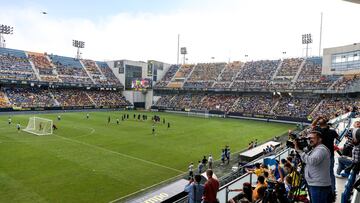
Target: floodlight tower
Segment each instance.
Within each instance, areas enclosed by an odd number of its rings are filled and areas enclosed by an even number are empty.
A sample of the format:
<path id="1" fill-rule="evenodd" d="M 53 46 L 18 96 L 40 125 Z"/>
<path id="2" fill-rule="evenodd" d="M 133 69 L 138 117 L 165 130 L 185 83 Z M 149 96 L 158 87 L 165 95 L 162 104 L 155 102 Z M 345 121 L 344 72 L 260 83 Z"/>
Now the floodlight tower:
<path id="1" fill-rule="evenodd" d="M 0 27 L 0 46 L 1 48 L 5 48 L 6 46 L 4 35 L 9 35 L 13 34 L 13 27 L 8 25 L 5 25 L 1 24 Z"/>
<path id="2" fill-rule="evenodd" d="M 308 56 L 308 45 L 312 43 L 313 42 L 312 37 L 312 35 L 310 34 L 303 34 L 302 37 L 302 44 L 306 44 L 306 59 Z"/>
<path id="3" fill-rule="evenodd" d="M 183 64 L 187 63 L 186 62 L 186 54 L 188 54 L 187 49 L 186 47 L 181 47 L 180 51 L 183 56 Z"/>
<path id="4" fill-rule="evenodd" d="M 77 40 L 73 40 L 73 47 L 76 47 L 77 49 L 77 53 L 76 58 L 79 59 L 81 58 L 80 48 L 84 48 L 85 46 L 85 42 Z"/>

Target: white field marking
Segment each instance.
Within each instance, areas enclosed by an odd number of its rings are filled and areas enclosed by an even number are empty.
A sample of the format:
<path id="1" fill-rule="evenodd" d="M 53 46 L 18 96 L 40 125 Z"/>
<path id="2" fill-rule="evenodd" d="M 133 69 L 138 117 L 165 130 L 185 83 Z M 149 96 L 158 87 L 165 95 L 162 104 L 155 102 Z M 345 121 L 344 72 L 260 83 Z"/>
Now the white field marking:
<path id="1" fill-rule="evenodd" d="M 12 141 L 2 140 L 0 138 L 0 143 L 4 142 L 5 143 L 31 143 L 46 142 L 44 143 L 48 142 L 52 142 L 57 141 L 59 140 L 40 140 L 42 141 L 36 140 L 37 141 L 29 140 L 21 140 L 17 141 L 13 140 Z M 96 130 L 93 128 L 85 128 L 87 129 L 91 129 L 91 132 L 84 135 L 82 135 L 74 137 L 75 138 L 80 138 L 88 136 L 93 134 Z M 3 129 L 7 129 L 5 128 L 0 128 L 0 130 Z M 37 136 L 40 137 L 42 136 Z M 51 136 L 50 134 L 49 136 Z"/>
<path id="2" fill-rule="evenodd" d="M 127 195 L 116 199 L 109 202 L 110 203 L 114 203 L 121 200 L 133 195 L 137 194 L 138 193 L 151 188 L 161 184 L 170 180 L 175 179 L 182 176 L 188 172 L 184 172 L 184 173 L 178 175 L 162 181 L 160 182 L 147 187 L 139 190 Z"/>
<path id="3" fill-rule="evenodd" d="M 91 135 L 95 132 L 95 129 L 93 128 L 88 128 L 86 129 L 91 129 L 91 132 L 84 135 L 82 135 L 74 137 L 74 138 L 78 138 L 85 137 Z"/>
<path id="4" fill-rule="evenodd" d="M 121 200 L 136 194 L 148 189 L 149 189 L 156 186 L 168 181 L 172 179 L 175 179 L 182 176 L 188 172 L 184 172 L 183 174 L 180 174 L 176 176 L 170 178 L 160 182 L 147 187 L 139 190 L 127 195 L 116 199 L 109 202 L 110 203 L 114 203 Z M 239 153 L 243 151 L 244 150 L 241 150 L 231 153 L 231 156 Z M 213 163 L 216 162 L 220 161 L 222 159 L 216 159 L 218 160 L 214 160 Z"/>
<path id="5" fill-rule="evenodd" d="M 179 173 L 183 173 L 185 172 L 174 168 L 173 168 L 163 165 L 153 162 L 139 158 L 125 154 L 107 149 L 105 148 L 90 144 L 76 140 L 68 138 L 55 134 L 53 134 L 53 135 L 62 139 L 66 140 L 80 144 L 97 149 L 108 152 L 114 154 L 115 154 L 128 158 L 136 160 L 153 165 L 164 168 L 174 171 L 178 172 Z"/>

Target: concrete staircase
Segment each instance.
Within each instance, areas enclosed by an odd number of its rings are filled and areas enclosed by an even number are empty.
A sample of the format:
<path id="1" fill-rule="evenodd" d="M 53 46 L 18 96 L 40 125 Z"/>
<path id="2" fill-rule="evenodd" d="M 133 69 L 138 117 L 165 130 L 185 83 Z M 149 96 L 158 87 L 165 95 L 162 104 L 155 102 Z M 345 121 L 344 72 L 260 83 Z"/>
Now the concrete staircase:
<path id="1" fill-rule="evenodd" d="M 304 60 L 301 64 L 297 72 L 292 81 L 294 84 L 296 82 L 304 66 L 306 62 L 306 59 L 304 59 Z"/>
<path id="2" fill-rule="evenodd" d="M 275 71 L 271 78 L 271 80 L 275 80 L 274 79 L 277 75 L 279 71 L 281 68 L 283 61 L 284 60 L 280 60 L 280 64 L 279 62 L 278 66 Z"/>
<path id="3" fill-rule="evenodd" d="M 96 83 L 92 76 L 88 71 L 82 61 L 83 60 L 79 60 L 80 64 L 81 64 L 83 69 L 84 69 L 88 76 L 91 80 L 93 83 L 93 84 L 97 84 Z"/>
<path id="4" fill-rule="evenodd" d="M 25 54 L 28 59 L 32 69 L 36 76 L 39 81 L 41 81 L 41 79 L 39 73 L 39 72 L 36 68 L 34 64 L 30 59 L 27 52 L 25 52 Z"/>

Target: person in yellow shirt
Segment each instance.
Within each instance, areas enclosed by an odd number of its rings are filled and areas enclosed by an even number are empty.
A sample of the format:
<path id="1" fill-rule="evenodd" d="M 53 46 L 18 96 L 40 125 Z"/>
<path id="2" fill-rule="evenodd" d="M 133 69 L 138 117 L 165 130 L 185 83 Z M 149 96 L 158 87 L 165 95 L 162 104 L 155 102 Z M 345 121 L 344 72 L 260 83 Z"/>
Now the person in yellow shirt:
<path id="1" fill-rule="evenodd" d="M 262 176 L 264 172 L 264 170 L 265 169 L 261 168 L 261 164 L 260 163 L 256 163 L 255 165 L 255 169 L 247 169 L 248 174 L 249 173 L 253 173 L 257 175 L 258 176 Z"/>
<path id="2" fill-rule="evenodd" d="M 255 201 L 259 199 L 259 195 L 258 192 L 259 188 L 263 187 L 267 187 L 266 183 L 265 185 L 265 180 L 264 176 L 258 176 L 257 183 L 257 184 L 254 190 L 253 191 L 253 201 Z"/>
<path id="3" fill-rule="evenodd" d="M 291 177 L 292 181 L 291 183 L 290 183 L 292 187 L 298 187 L 300 184 L 300 173 L 297 171 L 295 169 L 290 163 L 286 163 L 284 166 L 284 169 L 288 175 L 289 176 Z"/>

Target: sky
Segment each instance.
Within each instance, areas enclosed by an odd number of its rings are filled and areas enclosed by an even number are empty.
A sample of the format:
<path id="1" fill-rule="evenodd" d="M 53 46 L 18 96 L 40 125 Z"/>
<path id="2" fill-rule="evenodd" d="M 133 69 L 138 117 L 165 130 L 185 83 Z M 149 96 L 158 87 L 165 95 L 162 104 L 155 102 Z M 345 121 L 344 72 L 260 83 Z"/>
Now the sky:
<path id="1" fill-rule="evenodd" d="M 85 41 L 85 47 L 82 51 L 82 57 L 95 60 L 116 60 L 125 59 L 138 61 L 157 60 L 172 64 L 177 62 L 177 39 L 180 34 L 180 47 L 187 47 L 188 53 L 188 63 L 242 61 L 268 59 L 274 59 L 305 56 L 305 47 L 301 42 L 302 34 L 311 33 L 313 38 L 313 44 L 309 45 L 309 55 L 314 56 L 319 55 L 320 30 L 320 17 L 323 12 L 323 25 L 322 48 L 346 45 L 360 42 L 360 26 L 358 26 L 360 17 L 360 5 L 338 0 L 171 0 L 107 0 L 97 1 L 71 0 L 55 1 L 33 0 L 0 0 L 1 9 L 0 16 L 0 24 L 10 25 L 14 27 L 14 34 L 6 36 L 6 46 L 10 48 L 75 57 L 77 51 L 72 45 L 72 39 Z M 47 16 L 41 13 L 48 12 Z"/>

